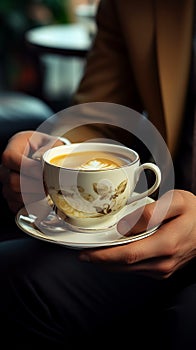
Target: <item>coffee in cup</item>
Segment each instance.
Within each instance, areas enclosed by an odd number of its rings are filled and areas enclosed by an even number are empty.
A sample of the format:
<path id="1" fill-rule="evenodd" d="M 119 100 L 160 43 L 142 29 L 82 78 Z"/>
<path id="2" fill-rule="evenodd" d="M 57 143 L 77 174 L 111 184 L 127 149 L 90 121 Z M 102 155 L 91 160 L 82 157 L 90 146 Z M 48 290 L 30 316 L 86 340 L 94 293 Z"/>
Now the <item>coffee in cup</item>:
<path id="1" fill-rule="evenodd" d="M 66 154 L 66 153 L 56 156 L 50 160 L 50 163 L 61 167 L 74 169 L 81 170 L 92 170 L 92 171 L 112 169 L 118 168 L 130 163 L 130 158 L 124 156 L 118 153 L 103 151 L 84 151 L 80 152 L 75 152 L 70 154 Z"/>

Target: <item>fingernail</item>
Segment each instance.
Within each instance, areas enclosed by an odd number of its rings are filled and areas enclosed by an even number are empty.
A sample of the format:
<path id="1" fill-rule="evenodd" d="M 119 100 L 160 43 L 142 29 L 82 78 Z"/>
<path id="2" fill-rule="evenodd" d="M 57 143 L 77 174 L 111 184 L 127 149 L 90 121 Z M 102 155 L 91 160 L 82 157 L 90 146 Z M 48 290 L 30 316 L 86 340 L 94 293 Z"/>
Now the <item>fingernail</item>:
<path id="1" fill-rule="evenodd" d="M 88 262 L 90 261 L 90 257 L 86 254 L 82 254 L 84 253 L 80 254 L 80 260 Z"/>
<path id="2" fill-rule="evenodd" d="M 131 229 L 131 226 L 130 225 L 126 220 L 122 219 L 118 222 L 117 228 L 118 232 L 122 235 L 124 235 L 128 233 Z"/>
<path id="3" fill-rule="evenodd" d="M 42 155 L 44 155 L 38 151 L 37 151 L 32 155 L 32 159 L 40 161 L 42 159 Z"/>

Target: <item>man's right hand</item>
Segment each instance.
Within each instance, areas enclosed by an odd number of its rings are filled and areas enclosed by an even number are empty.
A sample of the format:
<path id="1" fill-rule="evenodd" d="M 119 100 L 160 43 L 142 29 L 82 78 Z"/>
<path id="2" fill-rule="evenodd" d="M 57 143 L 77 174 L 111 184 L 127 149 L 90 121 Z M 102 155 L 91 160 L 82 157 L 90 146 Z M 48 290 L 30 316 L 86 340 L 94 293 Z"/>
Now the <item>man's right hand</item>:
<path id="1" fill-rule="evenodd" d="M 44 198 L 46 196 L 44 191 L 42 179 L 42 168 L 40 160 L 33 159 L 33 155 L 36 154 L 40 156 L 45 150 L 63 143 L 57 141 L 56 137 L 45 134 L 35 131 L 24 131 L 16 134 L 10 139 L 7 146 L 2 155 L 2 163 L 0 167 L 0 181 L 2 184 L 2 192 L 7 202 L 10 209 L 15 213 L 26 204 L 37 201 Z"/>

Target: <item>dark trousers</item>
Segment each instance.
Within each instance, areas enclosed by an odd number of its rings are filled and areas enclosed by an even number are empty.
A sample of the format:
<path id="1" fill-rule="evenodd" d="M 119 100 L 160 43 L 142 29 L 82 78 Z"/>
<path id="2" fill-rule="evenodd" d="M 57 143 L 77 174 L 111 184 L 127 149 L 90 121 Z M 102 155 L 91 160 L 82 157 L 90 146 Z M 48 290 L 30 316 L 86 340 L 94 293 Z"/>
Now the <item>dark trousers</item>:
<path id="1" fill-rule="evenodd" d="M 79 345 L 91 349 L 99 345 L 102 349 L 107 345 L 115 348 L 129 344 L 129 349 L 143 349 L 142 344 L 153 349 L 186 349 L 190 350 L 196 348 L 196 276 L 195 272 L 196 265 L 194 261 L 172 277 L 166 280 L 156 280 L 129 272 L 123 272 L 87 262 L 80 262 L 78 258 L 78 251 L 69 249 L 58 245 L 28 237 L 25 233 L 21 233 L 18 238 L 5 241 L 0 243 L 0 306 L 1 328 L 1 340 L 5 339 L 7 345 L 11 344 L 24 345 L 30 348 L 39 345 L 46 345 L 56 349 L 75 349 Z"/>

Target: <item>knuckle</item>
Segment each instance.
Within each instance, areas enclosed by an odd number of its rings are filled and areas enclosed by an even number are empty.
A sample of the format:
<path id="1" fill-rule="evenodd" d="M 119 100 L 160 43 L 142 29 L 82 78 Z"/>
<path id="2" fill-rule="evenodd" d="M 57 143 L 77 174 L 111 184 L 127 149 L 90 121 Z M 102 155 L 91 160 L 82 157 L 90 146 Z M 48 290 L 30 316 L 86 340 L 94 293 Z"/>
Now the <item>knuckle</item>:
<path id="1" fill-rule="evenodd" d="M 8 149 L 8 150 L 6 149 L 2 154 L 1 160 L 3 165 L 8 168 L 9 168 L 9 166 L 12 155 L 11 151 Z"/>
<path id="2" fill-rule="evenodd" d="M 146 224 L 148 224 L 152 217 L 153 212 L 154 208 L 154 206 L 150 205 L 146 205 L 148 206 L 145 206 L 144 210 L 142 216 L 143 214 L 143 218 Z"/>
<path id="3" fill-rule="evenodd" d="M 136 252 L 132 253 L 134 252 L 130 253 L 132 252 L 128 252 L 124 259 L 125 263 L 126 264 L 128 265 L 136 263 L 140 260 L 139 254 Z"/>
<path id="4" fill-rule="evenodd" d="M 159 272 L 163 279 L 165 279 L 169 277 L 173 273 L 175 269 L 175 265 L 174 260 L 167 260 L 165 261 L 161 261 L 161 262 L 157 264 L 157 271 Z"/>
<path id="5" fill-rule="evenodd" d="M 17 192 L 19 191 L 18 184 L 18 179 L 16 174 L 14 173 L 10 173 L 9 178 L 9 184 L 12 191 Z"/>
<path id="6" fill-rule="evenodd" d="M 175 237 L 172 237 L 169 241 L 165 243 L 164 251 L 164 255 L 169 257 L 173 257 L 177 255 L 179 248 L 178 249 L 177 239 L 176 241 Z"/>
<path id="7" fill-rule="evenodd" d="M 184 206 L 185 197 L 184 199 L 184 197 L 185 191 L 175 191 L 175 195 L 174 196 L 176 203 L 178 203 L 179 208 L 182 208 L 180 207 Z"/>

